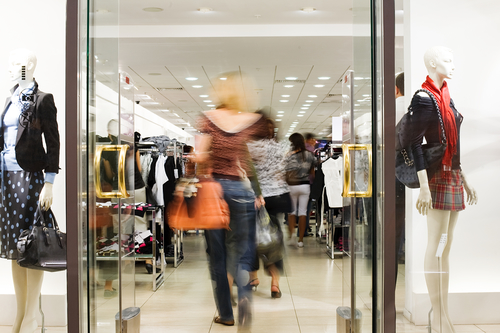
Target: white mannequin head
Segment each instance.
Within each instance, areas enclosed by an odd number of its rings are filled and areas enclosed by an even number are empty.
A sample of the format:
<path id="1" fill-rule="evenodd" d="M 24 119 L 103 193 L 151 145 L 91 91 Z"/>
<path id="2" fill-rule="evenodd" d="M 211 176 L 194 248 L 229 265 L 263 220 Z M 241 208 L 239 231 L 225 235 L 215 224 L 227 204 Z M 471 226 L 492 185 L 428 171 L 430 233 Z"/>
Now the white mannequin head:
<path id="1" fill-rule="evenodd" d="M 9 64 L 9 72 L 11 81 L 16 82 L 22 86 L 30 85 L 33 80 L 33 76 L 37 63 L 37 59 L 35 55 L 32 51 L 25 49 L 16 49 L 10 53 Z"/>
<path id="2" fill-rule="evenodd" d="M 429 75 L 433 81 L 441 87 L 444 79 L 450 79 L 453 77 L 454 69 L 454 64 L 453 53 L 451 49 L 441 46 L 436 46 L 427 50 L 424 56 L 424 61 Z"/>

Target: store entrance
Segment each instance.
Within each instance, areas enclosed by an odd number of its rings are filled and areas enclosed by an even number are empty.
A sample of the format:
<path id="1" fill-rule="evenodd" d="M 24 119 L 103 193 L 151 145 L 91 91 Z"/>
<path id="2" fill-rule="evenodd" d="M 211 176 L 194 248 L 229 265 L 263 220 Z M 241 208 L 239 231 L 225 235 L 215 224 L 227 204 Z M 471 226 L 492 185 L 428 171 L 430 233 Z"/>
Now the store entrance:
<path id="1" fill-rule="evenodd" d="M 180 315 L 178 311 L 189 313 L 189 304 L 204 302 L 215 311 L 214 301 L 206 296 L 211 293 L 207 265 L 204 257 L 205 243 L 199 232 L 186 234 L 170 230 L 165 210 L 169 197 L 151 199 L 150 184 L 151 161 L 163 159 L 168 180 L 162 191 L 173 191 L 176 179 L 186 172 L 181 155 L 187 145 L 196 148 L 197 122 L 201 113 L 219 106 L 209 91 L 226 72 L 245 73 L 255 81 L 252 99 L 260 101 L 254 110 L 263 110 L 274 123 L 277 138 L 286 142 L 293 133 L 311 133 L 319 141 L 326 142 L 328 148 L 316 151 L 319 163 L 340 156 L 338 187 L 343 189 L 339 204 L 318 205 L 320 200 L 314 200 L 315 218 L 310 220 L 310 234 L 304 248 L 287 248 L 287 255 L 294 267 L 285 266 L 282 278 L 283 299 L 269 304 L 269 295 L 255 293 L 254 312 L 268 306 L 269 321 L 273 320 L 272 308 L 276 305 L 276 317 L 286 312 L 287 320 L 298 323 L 292 330 L 305 330 L 307 320 L 315 320 L 314 312 L 322 313 L 316 319 L 316 325 L 333 332 L 332 327 L 342 327 L 353 332 L 381 331 L 381 243 L 383 206 L 375 184 L 384 184 L 379 147 L 383 144 L 380 100 L 373 97 L 380 93 L 382 84 L 375 74 L 381 69 L 375 59 L 380 46 L 371 29 L 379 1 L 357 0 L 352 3 L 321 3 L 316 7 L 304 7 L 297 1 L 255 1 L 244 3 L 213 1 L 206 7 L 198 7 L 182 1 L 171 1 L 150 6 L 132 1 L 92 0 L 88 9 L 87 52 L 83 93 L 86 112 L 81 120 L 85 127 L 87 195 L 84 199 L 88 216 L 82 241 L 86 245 L 83 259 L 86 276 L 81 292 L 86 299 L 84 330 L 90 332 L 124 331 L 134 320 L 128 313 L 141 313 L 141 326 L 168 331 L 171 326 L 179 329 L 179 324 L 160 318 L 156 307 L 172 310 L 170 316 Z M 299 285 L 318 280 L 326 294 L 312 293 L 308 296 Z M 306 259 L 326 265 L 325 276 L 315 276 Z M 206 283 L 195 286 L 184 273 L 206 275 Z M 186 328 L 196 321 L 203 309 L 183 317 Z M 215 333 L 218 327 L 209 319 L 207 329 Z M 349 320 L 351 309 L 356 309 L 356 320 Z M 139 250 L 149 240 L 150 252 Z M 191 303 L 177 297 L 184 291 Z M 166 165 L 173 162 L 170 175 Z M 268 280 L 262 270 L 259 278 Z"/>

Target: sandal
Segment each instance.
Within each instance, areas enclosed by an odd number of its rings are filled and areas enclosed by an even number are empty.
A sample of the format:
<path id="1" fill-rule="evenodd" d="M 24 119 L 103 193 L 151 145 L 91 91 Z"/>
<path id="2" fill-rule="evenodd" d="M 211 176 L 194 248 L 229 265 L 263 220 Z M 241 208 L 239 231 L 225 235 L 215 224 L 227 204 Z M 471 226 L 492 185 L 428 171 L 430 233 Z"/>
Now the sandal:
<path id="1" fill-rule="evenodd" d="M 272 285 L 271 290 L 271 297 L 274 298 L 281 298 L 282 294 L 281 290 L 280 289 L 277 285 Z M 278 289 L 278 291 L 273 291 L 272 288 L 274 287 Z"/>
<path id="2" fill-rule="evenodd" d="M 223 320 L 219 317 L 221 316 L 218 316 L 214 318 L 214 322 L 220 324 L 228 326 L 234 326 L 234 320 L 226 321 Z"/>
<path id="3" fill-rule="evenodd" d="M 252 288 L 252 291 L 257 291 L 257 287 L 259 286 L 260 282 L 258 278 L 254 278 L 256 279 L 252 279 L 249 283 L 249 284 Z"/>

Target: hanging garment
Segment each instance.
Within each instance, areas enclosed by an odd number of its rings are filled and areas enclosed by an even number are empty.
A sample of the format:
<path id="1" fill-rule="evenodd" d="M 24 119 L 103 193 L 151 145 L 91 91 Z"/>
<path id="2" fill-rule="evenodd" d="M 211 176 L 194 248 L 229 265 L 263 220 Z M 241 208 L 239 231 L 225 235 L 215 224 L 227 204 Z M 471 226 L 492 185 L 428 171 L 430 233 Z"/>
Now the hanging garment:
<path id="1" fill-rule="evenodd" d="M 164 165 L 166 161 L 166 156 L 160 155 L 156 163 L 155 170 L 155 183 L 152 189 L 153 193 L 155 196 L 158 205 L 162 206 L 164 205 L 164 201 L 163 186 L 169 179 L 165 171 Z"/>
<path id="2" fill-rule="evenodd" d="M 321 167 L 324 174 L 326 191 L 330 208 L 342 207 L 342 189 L 343 185 L 342 174 L 342 159 L 340 158 L 335 159 L 331 158 L 322 163 Z"/>
<path id="3" fill-rule="evenodd" d="M 142 154 L 140 155 L 141 169 L 141 175 L 145 183 L 147 183 L 149 173 L 151 168 L 151 164 L 153 160 L 151 154 Z"/>

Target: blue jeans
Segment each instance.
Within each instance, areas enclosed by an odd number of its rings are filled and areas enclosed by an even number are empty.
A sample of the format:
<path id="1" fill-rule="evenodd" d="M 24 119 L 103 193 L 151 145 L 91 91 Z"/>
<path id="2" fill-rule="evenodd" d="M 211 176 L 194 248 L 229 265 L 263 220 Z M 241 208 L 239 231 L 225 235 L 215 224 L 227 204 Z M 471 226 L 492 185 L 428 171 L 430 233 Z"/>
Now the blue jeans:
<path id="1" fill-rule="evenodd" d="M 230 218 L 229 230 L 219 229 L 206 231 L 207 242 L 210 259 L 210 270 L 213 283 L 215 300 L 221 319 L 225 321 L 234 319 L 231 303 L 229 286 L 227 276 L 229 272 L 234 278 L 238 286 L 238 299 L 240 300 L 244 297 L 251 298 L 251 286 L 248 286 L 249 278 L 248 271 L 243 270 L 243 264 L 242 257 L 247 250 L 248 242 L 250 218 L 253 213 L 249 209 L 251 203 L 253 208 L 255 198 L 252 190 L 246 188 L 244 183 L 240 181 L 221 179 L 216 179 L 222 186 L 225 200 L 229 206 Z"/>

